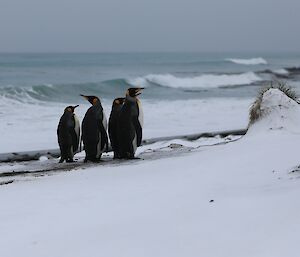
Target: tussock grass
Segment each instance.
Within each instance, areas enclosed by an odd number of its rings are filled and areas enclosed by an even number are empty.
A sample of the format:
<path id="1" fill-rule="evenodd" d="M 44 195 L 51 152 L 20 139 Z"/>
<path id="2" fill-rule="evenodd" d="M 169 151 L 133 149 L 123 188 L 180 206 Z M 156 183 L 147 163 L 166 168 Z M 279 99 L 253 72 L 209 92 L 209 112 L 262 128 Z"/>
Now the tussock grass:
<path id="1" fill-rule="evenodd" d="M 249 113 L 249 126 L 254 123 L 263 116 L 263 112 L 261 108 L 261 105 L 264 93 L 271 89 L 271 88 L 278 89 L 284 93 L 287 96 L 298 103 L 299 104 L 297 95 L 290 87 L 283 83 L 277 82 L 279 83 L 272 83 L 269 86 L 265 87 L 259 92 L 257 97 L 253 104 L 251 105 Z"/>

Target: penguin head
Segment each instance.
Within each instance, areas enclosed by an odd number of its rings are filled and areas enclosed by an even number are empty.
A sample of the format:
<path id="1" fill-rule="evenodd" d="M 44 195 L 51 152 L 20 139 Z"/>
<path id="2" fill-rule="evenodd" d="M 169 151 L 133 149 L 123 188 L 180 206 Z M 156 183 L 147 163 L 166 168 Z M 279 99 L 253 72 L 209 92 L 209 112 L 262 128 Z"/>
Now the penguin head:
<path id="1" fill-rule="evenodd" d="M 81 96 L 87 100 L 93 105 L 95 105 L 99 102 L 100 102 L 99 98 L 95 96 L 87 96 L 80 94 L 80 96 Z"/>
<path id="2" fill-rule="evenodd" d="M 141 91 L 145 88 L 129 88 L 128 90 L 127 88 L 126 96 L 134 97 L 134 98 L 141 94 Z"/>
<path id="3" fill-rule="evenodd" d="M 113 107 L 115 107 L 123 105 L 125 101 L 125 98 L 120 98 L 122 97 L 114 99 L 113 103 Z"/>
<path id="4" fill-rule="evenodd" d="M 65 112 L 75 113 L 74 112 L 75 108 L 76 108 L 80 105 L 75 105 L 77 106 L 67 106 L 64 111 Z"/>

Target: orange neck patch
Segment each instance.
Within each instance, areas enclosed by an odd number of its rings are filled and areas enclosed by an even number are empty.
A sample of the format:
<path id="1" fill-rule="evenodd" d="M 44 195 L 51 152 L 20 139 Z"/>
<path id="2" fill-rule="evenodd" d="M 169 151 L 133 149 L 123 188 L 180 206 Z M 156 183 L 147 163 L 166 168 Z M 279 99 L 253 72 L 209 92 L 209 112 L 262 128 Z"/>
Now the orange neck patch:
<path id="1" fill-rule="evenodd" d="M 98 101 L 98 100 L 99 99 L 95 98 L 92 100 L 94 106 Z"/>

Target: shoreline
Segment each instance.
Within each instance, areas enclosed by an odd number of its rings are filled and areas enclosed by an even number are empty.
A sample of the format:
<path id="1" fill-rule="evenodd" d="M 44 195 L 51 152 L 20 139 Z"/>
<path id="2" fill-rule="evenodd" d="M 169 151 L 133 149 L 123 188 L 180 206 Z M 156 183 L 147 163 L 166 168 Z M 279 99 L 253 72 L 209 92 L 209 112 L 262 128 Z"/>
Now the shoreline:
<path id="1" fill-rule="evenodd" d="M 131 160 L 114 160 L 112 152 L 104 153 L 99 163 L 84 163 L 84 151 L 80 152 L 75 155 L 75 163 L 58 163 L 58 159 L 54 158 L 38 160 L 29 160 L 18 162 L 4 162 L 0 163 L 0 179 L 3 179 L 11 177 L 24 177 L 29 176 L 34 177 L 38 177 L 57 174 L 63 172 L 72 171 L 97 167 L 111 167 L 127 165 L 141 162 L 180 156 L 196 150 L 202 147 L 207 147 L 230 143 L 235 141 L 241 137 L 240 133 L 236 135 L 226 133 L 227 136 L 221 137 L 222 136 L 206 137 L 200 137 L 196 140 L 191 140 L 175 138 L 166 140 L 154 141 L 144 144 L 137 149 L 137 159 Z"/>
<path id="2" fill-rule="evenodd" d="M 202 138 L 209 138 L 218 136 L 223 138 L 232 135 L 237 136 L 241 135 L 245 135 L 247 129 L 238 129 L 234 130 L 217 131 L 211 132 L 204 132 L 192 134 L 182 135 L 169 136 L 146 139 L 142 140 L 142 146 L 152 144 L 163 141 L 168 141 L 176 139 L 181 139 L 189 141 L 193 141 Z M 0 153 L 0 163 L 26 161 L 39 160 L 39 158 L 45 156 L 49 158 L 58 158 L 60 155 L 60 151 L 57 147 L 57 149 L 53 149 L 37 150 L 17 152 L 4 153 Z M 113 150 L 109 147 L 108 153 Z"/>

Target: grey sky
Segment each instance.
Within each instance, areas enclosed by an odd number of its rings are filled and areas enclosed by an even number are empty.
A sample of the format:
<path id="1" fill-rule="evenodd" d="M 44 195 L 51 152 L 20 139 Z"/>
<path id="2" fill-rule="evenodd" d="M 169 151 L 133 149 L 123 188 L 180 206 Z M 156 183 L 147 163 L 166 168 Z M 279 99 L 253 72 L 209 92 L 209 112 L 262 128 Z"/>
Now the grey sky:
<path id="1" fill-rule="evenodd" d="M 300 51 L 300 35 L 299 31 L 300 19 L 300 0 L 173 0 L 16 0 L 0 0 L 0 52 L 65 52 L 146 51 L 271 51 Z"/>

